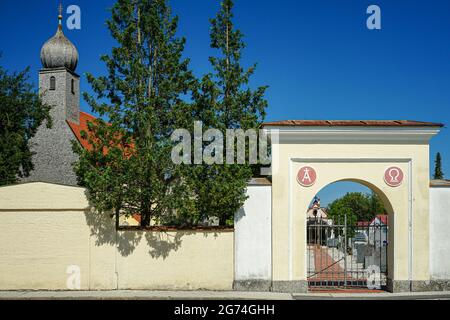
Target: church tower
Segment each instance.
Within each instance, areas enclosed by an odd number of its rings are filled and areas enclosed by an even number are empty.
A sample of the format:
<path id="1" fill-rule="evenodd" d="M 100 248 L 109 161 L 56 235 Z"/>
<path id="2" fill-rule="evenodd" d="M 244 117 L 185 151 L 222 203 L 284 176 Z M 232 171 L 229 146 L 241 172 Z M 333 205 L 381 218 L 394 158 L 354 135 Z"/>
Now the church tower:
<path id="1" fill-rule="evenodd" d="M 68 185 L 77 185 L 76 176 L 73 171 L 72 165 L 77 159 L 77 155 L 73 153 L 71 140 L 76 140 L 69 124 L 80 125 L 80 78 L 75 72 L 78 62 L 78 53 L 76 48 L 66 37 L 63 32 L 62 19 L 62 5 L 59 6 L 58 25 L 56 34 L 43 45 L 40 56 L 42 65 L 39 75 L 39 92 L 44 103 L 51 106 L 51 115 L 53 122 L 52 128 L 48 129 L 45 123 L 40 127 L 36 135 L 31 141 L 31 150 L 35 153 L 33 157 L 34 169 L 28 178 L 22 179 L 22 182 L 44 182 Z"/>
<path id="2" fill-rule="evenodd" d="M 75 72 L 78 62 L 78 53 L 76 47 L 65 37 L 62 27 L 62 5 L 60 5 L 58 18 L 59 22 L 57 31 L 55 35 L 45 43 L 41 50 L 41 60 L 43 68 L 39 73 L 39 89 L 45 103 L 56 106 L 54 114 L 54 120 L 67 120 L 75 123 L 79 123 L 79 103 L 80 99 L 79 82 L 79 77 Z"/>

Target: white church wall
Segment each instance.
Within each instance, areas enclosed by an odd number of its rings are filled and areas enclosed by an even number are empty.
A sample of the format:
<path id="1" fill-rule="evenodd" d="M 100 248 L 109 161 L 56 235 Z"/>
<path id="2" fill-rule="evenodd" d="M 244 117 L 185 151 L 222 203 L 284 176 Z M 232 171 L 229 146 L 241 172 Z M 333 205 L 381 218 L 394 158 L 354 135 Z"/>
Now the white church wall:
<path id="1" fill-rule="evenodd" d="M 450 229 L 450 187 L 432 187 L 430 190 L 430 271 L 432 280 L 446 280 L 450 279 L 450 239 L 449 235 Z"/>
<path id="2" fill-rule="evenodd" d="M 271 249 L 272 245 L 271 232 L 271 213 L 272 209 L 271 198 L 271 184 L 253 184 L 248 187 L 247 192 L 248 198 L 244 206 L 237 214 L 235 220 L 235 290 L 267 290 L 270 288 L 272 275 L 272 254 Z"/>

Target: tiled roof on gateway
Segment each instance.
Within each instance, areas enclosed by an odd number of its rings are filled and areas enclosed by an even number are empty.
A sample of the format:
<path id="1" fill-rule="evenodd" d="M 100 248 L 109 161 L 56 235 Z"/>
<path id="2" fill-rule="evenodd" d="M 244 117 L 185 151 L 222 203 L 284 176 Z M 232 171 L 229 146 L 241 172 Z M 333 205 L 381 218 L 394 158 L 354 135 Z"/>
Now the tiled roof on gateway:
<path id="1" fill-rule="evenodd" d="M 261 127 L 276 126 L 284 127 L 291 126 L 316 127 L 362 127 L 360 126 L 369 127 L 444 127 L 444 124 L 439 123 L 404 120 L 283 120 L 285 121 L 269 122 L 263 123 Z"/>
<path id="2" fill-rule="evenodd" d="M 276 126 L 285 127 L 293 126 L 310 127 L 386 127 L 444 127 L 444 124 L 439 123 L 404 120 L 283 120 L 285 121 L 269 122 L 263 123 L 262 127 Z M 85 112 L 80 112 L 80 117 L 79 124 L 67 121 L 70 127 L 80 144 L 86 149 L 90 150 L 91 148 L 87 140 L 81 138 L 81 131 L 87 131 L 87 123 L 92 122 L 97 118 Z"/>

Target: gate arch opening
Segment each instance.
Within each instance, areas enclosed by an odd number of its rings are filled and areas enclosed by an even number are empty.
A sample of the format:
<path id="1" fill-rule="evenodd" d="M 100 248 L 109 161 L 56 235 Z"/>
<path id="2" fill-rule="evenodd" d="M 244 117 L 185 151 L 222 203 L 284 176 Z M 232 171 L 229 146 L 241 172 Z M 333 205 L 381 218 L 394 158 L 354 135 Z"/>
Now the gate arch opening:
<path id="1" fill-rule="evenodd" d="M 392 224 L 394 216 L 394 209 L 387 196 L 378 188 L 369 182 L 358 179 L 341 179 L 328 184 L 320 189 L 310 203 L 306 214 L 307 272 L 308 286 L 310 290 L 340 288 L 386 289 L 388 275 L 393 269 L 393 258 L 390 262 L 389 256 L 393 257 L 393 229 Z"/>

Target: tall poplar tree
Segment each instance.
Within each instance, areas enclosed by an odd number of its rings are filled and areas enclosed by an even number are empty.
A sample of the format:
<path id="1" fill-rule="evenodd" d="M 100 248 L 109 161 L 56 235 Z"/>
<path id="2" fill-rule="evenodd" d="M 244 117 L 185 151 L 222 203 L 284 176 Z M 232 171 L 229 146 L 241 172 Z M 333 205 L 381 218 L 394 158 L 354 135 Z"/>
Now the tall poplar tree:
<path id="1" fill-rule="evenodd" d="M 218 113 L 218 125 L 225 129 L 236 128 L 240 128 L 245 130 L 258 128 L 265 116 L 265 109 L 267 106 L 267 102 L 264 97 L 267 86 L 260 87 L 253 91 L 249 86 L 249 81 L 255 70 L 256 64 L 246 69 L 241 65 L 242 52 L 245 47 L 242 33 L 234 26 L 233 19 L 233 10 L 234 4 L 232 0 L 224 0 L 221 4 L 221 8 L 216 17 L 210 20 L 211 24 L 211 48 L 218 50 L 218 55 L 209 59 L 214 71 L 212 75 L 207 76 L 204 80 L 208 86 L 208 82 L 212 80 L 217 91 L 212 91 L 218 93 L 215 106 Z"/>
<path id="2" fill-rule="evenodd" d="M 89 192 L 89 200 L 100 213 L 114 211 L 117 217 L 121 214 L 127 215 L 140 214 L 142 227 L 153 224 L 163 225 L 172 221 L 172 215 L 189 216 L 194 198 L 180 176 L 179 169 L 171 160 L 172 143 L 170 137 L 173 130 L 183 124 L 190 107 L 182 98 L 192 89 L 193 77 L 188 68 L 188 60 L 182 58 L 185 40 L 176 36 L 178 18 L 173 16 L 166 0 L 117 0 L 112 9 L 112 16 L 106 23 L 117 44 L 110 54 L 102 57 L 109 75 L 98 77 L 88 74 L 87 78 L 97 96 L 83 95 L 94 111 L 104 118 L 89 124 L 89 131 L 83 133 L 83 137 L 88 140 L 91 146 L 88 151 L 74 144 L 74 148 L 80 157 L 75 167 L 81 185 L 85 186 Z"/>
<path id="3" fill-rule="evenodd" d="M 224 0 L 216 17 L 210 20 L 211 24 L 210 35 L 212 48 L 218 53 L 214 56 L 209 58 L 213 71 L 205 75 L 199 82 L 198 88 L 194 93 L 194 119 L 202 121 L 204 131 L 210 128 L 219 129 L 226 138 L 226 129 L 258 129 L 264 118 L 267 102 L 264 97 L 267 86 L 260 87 L 253 90 L 249 85 L 250 79 L 255 70 L 256 64 L 246 69 L 241 64 L 242 53 L 245 47 L 242 34 L 235 26 L 233 22 L 233 0 Z M 243 205 L 246 198 L 245 192 L 247 185 L 253 174 L 252 166 L 248 164 L 218 164 L 194 166 L 188 176 L 197 198 L 196 207 L 199 217 L 218 217 L 221 226 L 233 224 L 233 216 Z M 226 158 L 224 149 L 224 159 Z"/>

